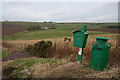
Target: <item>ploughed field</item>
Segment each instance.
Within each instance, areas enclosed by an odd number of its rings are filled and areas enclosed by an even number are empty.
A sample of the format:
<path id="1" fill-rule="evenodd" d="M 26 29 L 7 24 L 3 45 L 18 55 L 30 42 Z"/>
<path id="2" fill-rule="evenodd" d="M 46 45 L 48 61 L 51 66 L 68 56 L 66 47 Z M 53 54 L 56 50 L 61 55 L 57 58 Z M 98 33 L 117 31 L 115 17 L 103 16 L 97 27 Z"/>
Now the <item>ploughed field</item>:
<path id="1" fill-rule="evenodd" d="M 3 23 L 2 26 L 2 36 L 5 36 L 16 33 L 23 31 L 26 29 L 23 25 L 17 24 L 5 23 Z"/>
<path id="2" fill-rule="evenodd" d="M 96 31 L 105 32 L 116 33 L 120 33 L 120 28 L 97 28 L 93 29 L 87 29 L 87 31 Z"/>

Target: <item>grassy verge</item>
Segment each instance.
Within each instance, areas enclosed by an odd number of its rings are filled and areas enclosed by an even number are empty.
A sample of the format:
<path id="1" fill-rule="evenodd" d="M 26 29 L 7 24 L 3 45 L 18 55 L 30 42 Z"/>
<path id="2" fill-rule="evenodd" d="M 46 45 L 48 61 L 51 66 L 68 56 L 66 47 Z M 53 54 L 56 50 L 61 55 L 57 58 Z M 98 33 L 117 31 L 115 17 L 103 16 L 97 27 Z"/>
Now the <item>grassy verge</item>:
<path id="1" fill-rule="evenodd" d="M 29 59 L 24 59 L 16 60 L 7 64 L 3 69 L 3 78 L 10 78 L 8 77 L 17 78 L 29 78 L 33 77 L 33 75 L 34 71 L 30 68 L 33 66 L 38 63 L 44 65 L 45 64 L 49 64 L 48 68 L 47 66 L 46 69 L 49 68 L 53 68 L 58 66 L 59 65 L 65 64 L 66 63 L 60 60 L 47 59 L 39 58 L 27 58 Z M 41 66 L 40 65 L 38 69 L 40 69 L 41 67 Z M 42 67 L 43 68 L 44 68 L 46 67 Z"/>
<path id="2" fill-rule="evenodd" d="M 114 78 L 119 77 L 118 72 L 118 67 L 113 67 L 113 68 L 109 66 L 108 67 L 107 69 L 106 69 L 102 72 L 91 70 L 88 65 L 85 64 L 84 59 L 82 60 L 83 64 L 79 64 L 76 62 L 66 62 L 66 61 L 61 59 L 61 60 L 46 59 L 40 58 L 29 58 L 27 59 L 23 59 L 14 61 L 7 64 L 3 69 L 3 78 L 36 78 L 34 79 L 39 78 L 84 78 L 82 77 L 87 78 Z"/>
<path id="3" fill-rule="evenodd" d="M 7 51 L 3 51 L 1 52 L 2 56 L 1 54 L 0 57 L 4 57 L 10 54 L 11 53 Z"/>

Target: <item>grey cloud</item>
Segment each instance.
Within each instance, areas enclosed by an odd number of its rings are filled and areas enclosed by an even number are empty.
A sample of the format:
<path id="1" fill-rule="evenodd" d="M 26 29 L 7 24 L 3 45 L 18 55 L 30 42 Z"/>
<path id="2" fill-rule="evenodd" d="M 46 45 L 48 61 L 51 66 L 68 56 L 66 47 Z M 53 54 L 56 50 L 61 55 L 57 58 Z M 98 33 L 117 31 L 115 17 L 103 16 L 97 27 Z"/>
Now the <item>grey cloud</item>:
<path id="1" fill-rule="evenodd" d="M 53 2 L 49 3 L 49 2 L 44 3 L 40 2 L 36 3 L 29 3 L 25 2 L 21 3 L 17 3 L 13 2 L 15 3 L 3 3 L 2 9 L 4 10 L 2 12 L 3 16 L 3 20 L 15 20 L 19 21 L 19 20 L 36 21 L 64 21 L 62 22 L 67 21 L 87 21 L 91 22 L 95 21 L 99 22 L 103 21 L 117 21 L 117 3 L 104 3 L 86 2 L 87 3 L 75 2 L 77 3 L 73 2 L 69 3 L 69 2 L 66 3 L 62 2 L 57 3 Z"/>

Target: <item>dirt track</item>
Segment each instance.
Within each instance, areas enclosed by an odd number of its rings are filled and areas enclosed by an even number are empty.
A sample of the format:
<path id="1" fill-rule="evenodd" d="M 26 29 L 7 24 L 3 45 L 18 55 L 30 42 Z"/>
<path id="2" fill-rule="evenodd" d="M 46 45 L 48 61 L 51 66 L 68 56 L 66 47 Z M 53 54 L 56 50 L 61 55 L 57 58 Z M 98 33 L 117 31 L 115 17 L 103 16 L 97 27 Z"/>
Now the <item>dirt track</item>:
<path id="1" fill-rule="evenodd" d="M 26 52 L 24 51 L 15 51 L 13 52 L 7 56 L 2 58 L 2 61 L 14 60 L 22 58 L 32 57 Z"/>

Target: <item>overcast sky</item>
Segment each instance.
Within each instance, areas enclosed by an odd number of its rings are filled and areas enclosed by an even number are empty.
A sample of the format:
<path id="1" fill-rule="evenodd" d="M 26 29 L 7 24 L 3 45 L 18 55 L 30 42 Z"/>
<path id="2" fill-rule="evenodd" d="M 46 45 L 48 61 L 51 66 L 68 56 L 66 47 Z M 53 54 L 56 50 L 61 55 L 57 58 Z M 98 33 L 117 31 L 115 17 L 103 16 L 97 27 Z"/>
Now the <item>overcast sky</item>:
<path id="1" fill-rule="evenodd" d="M 64 22 L 117 22 L 118 20 L 118 3 L 116 2 L 3 2 L 2 5 L 2 20 L 15 21 L 23 21 L 40 22 L 47 21 Z"/>

